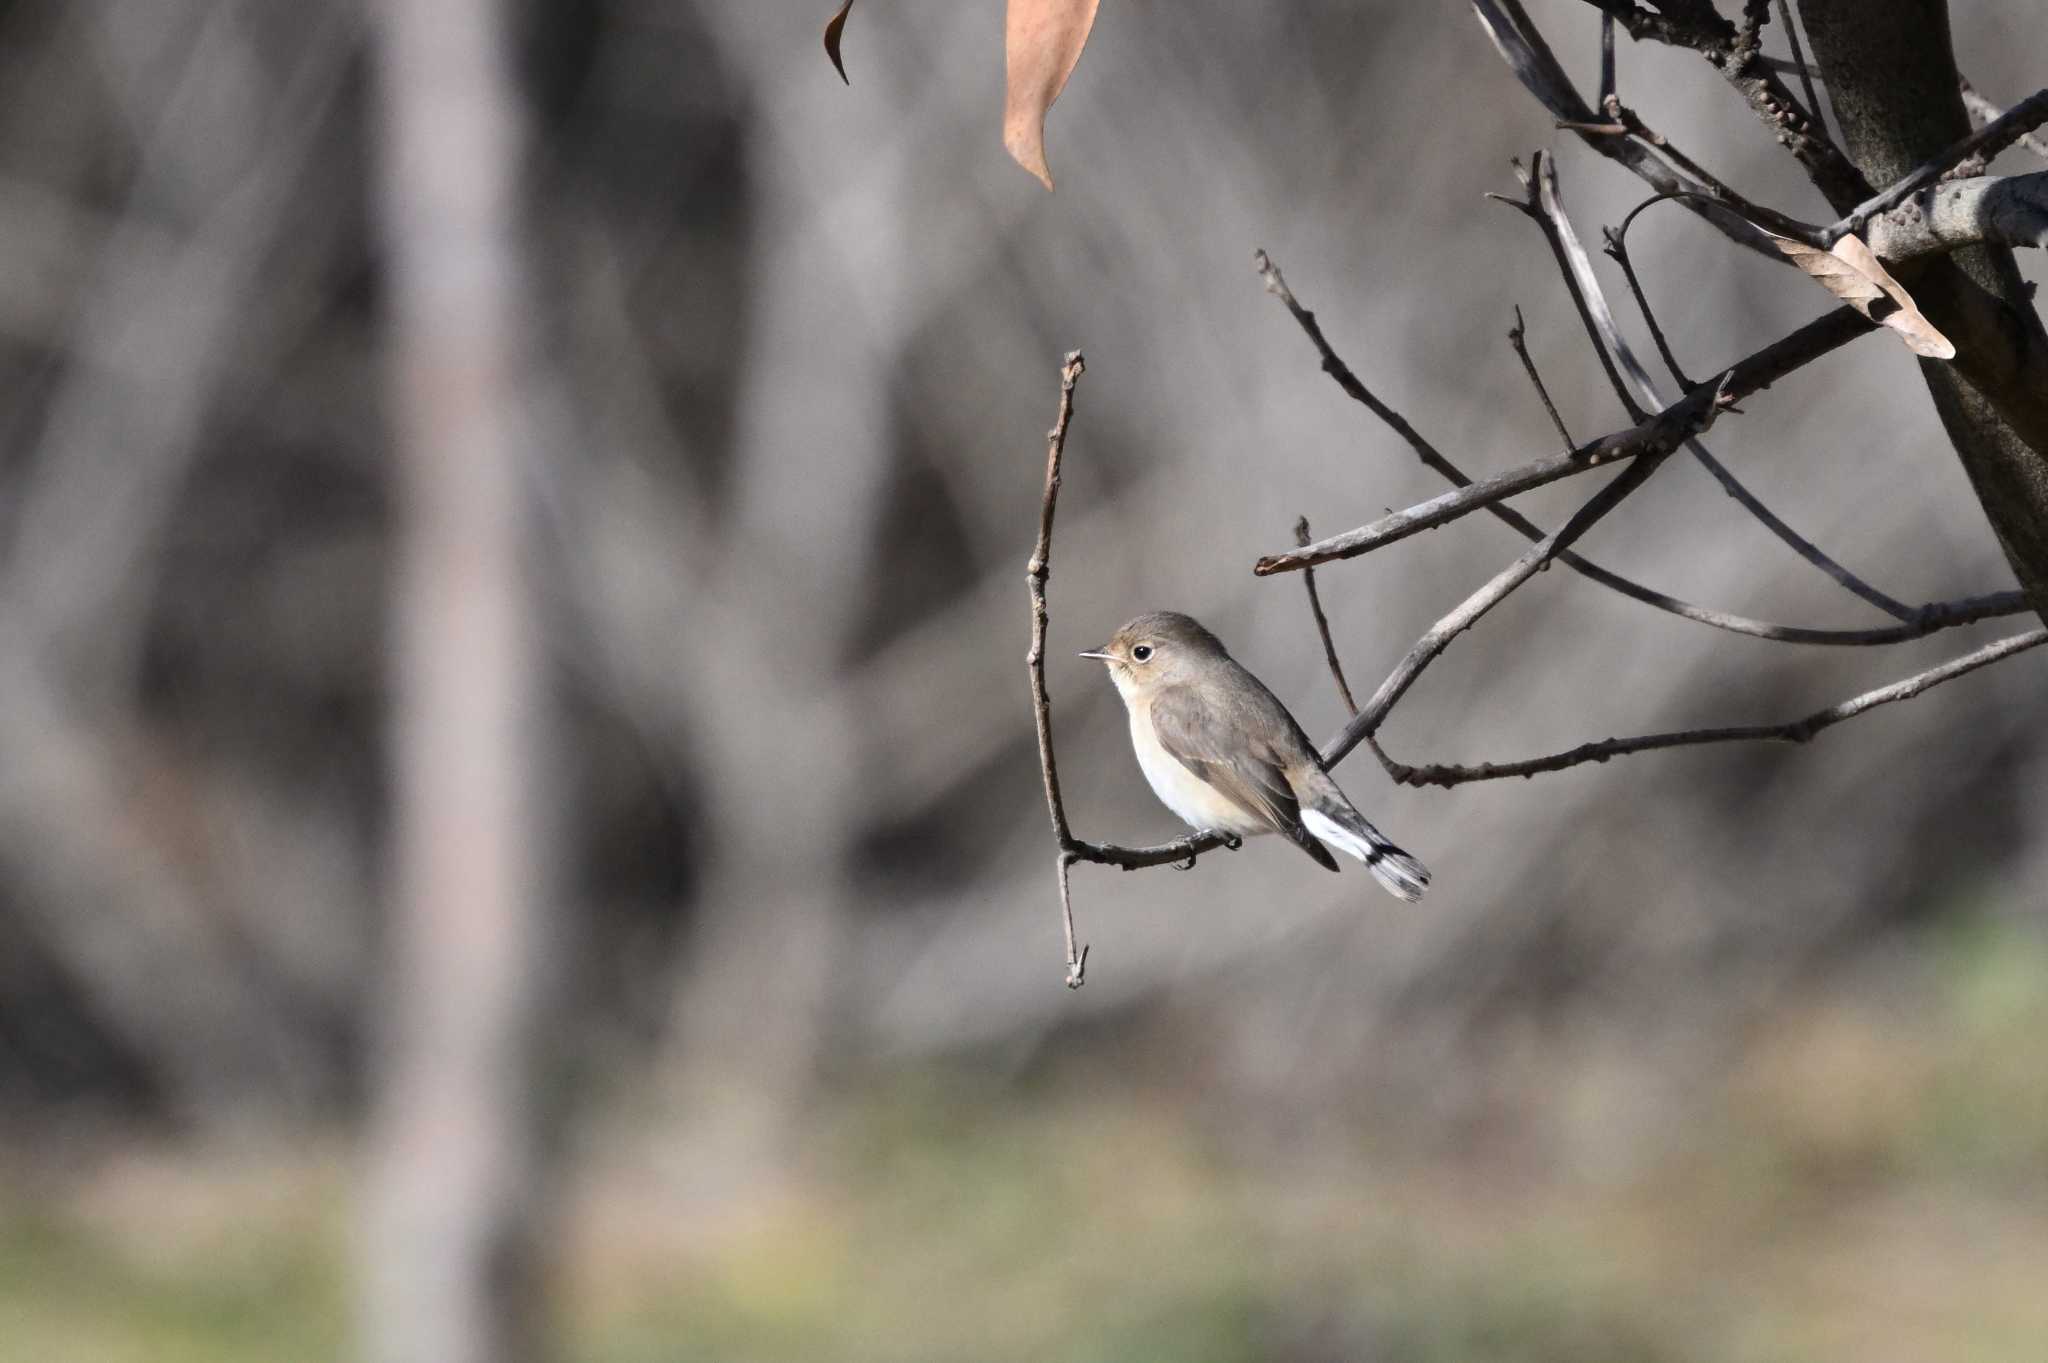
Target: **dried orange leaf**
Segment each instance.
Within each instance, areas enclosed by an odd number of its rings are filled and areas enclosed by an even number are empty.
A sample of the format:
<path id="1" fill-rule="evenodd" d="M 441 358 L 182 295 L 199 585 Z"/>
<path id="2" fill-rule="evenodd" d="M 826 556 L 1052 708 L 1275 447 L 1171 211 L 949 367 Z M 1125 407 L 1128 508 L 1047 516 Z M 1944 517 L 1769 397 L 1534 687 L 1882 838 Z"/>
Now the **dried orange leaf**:
<path id="1" fill-rule="evenodd" d="M 1828 291 L 1866 316 L 1895 331 L 1912 352 L 1923 357 L 1950 360 L 1957 354 L 1952 343 L 1929 321 L 1861 238 L 1852 233 L 1843 235 L 1829 252 L 1773 233 L 1770 238 L 1795 266 L 1823 285 Z"/>
<path id="2" fill-rule="evenodd" d="M 1047 112 L 1064 87 L 1084 47 L 1097 12 L 1098 0 L 1008 0 L 1006 27 L 1007 90 L 1004 129 L 1004 146 L 1017 162 L 1052 190 L 1053 182 L 1044 152 L 1044 124 Z"/>
<path id="3" fill-rule="evenodd" d="M 846 20 L 855 0 L 845 0 L 837 12 L 830 18 L 825 26 L 823 39 L 826 52 L 832 63 L 846 84 L 851 85 L 841 58 L 841 42 Z"/>

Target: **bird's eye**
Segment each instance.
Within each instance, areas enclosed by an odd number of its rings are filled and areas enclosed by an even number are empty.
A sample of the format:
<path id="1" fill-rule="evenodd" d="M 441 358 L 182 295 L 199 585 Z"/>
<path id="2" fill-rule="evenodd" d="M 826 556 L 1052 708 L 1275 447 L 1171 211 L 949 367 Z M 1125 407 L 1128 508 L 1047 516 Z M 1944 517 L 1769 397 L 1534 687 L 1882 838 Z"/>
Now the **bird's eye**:
<path id="1" fill-rule="evenodd" d="M 1149 660 L 1153 654 L 1153 647 L 1148 644 L 1139 644 L 1132 649 L 1132 659 L 1140 664 Z"/>

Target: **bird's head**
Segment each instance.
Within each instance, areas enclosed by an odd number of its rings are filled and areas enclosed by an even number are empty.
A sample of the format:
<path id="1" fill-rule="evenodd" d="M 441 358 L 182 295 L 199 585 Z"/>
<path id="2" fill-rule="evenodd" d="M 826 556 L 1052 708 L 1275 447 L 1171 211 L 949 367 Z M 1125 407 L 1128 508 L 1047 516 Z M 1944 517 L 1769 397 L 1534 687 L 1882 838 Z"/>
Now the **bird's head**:
<path id="1" fill-rule="evenodd" d="M 1078 655 L 1104 661 L 1113 682 L 1127 701 L 1150 695 L 1159 688 L 1192 679 L 1209 663 L 1228 656 L 1222 644 L 1206 628 L 1189 616 L 1174 612 L 1152 612 L 1135 618 L 1118 629 L 1105 645 Z"/>

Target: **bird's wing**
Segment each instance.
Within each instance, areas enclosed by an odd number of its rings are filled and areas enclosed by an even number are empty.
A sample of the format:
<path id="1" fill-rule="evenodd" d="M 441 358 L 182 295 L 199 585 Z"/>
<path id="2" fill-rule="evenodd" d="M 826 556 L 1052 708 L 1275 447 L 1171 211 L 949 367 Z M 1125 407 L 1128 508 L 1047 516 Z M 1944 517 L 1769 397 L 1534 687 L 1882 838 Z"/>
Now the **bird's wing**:
<path id="1" fill-rule="evenodd" d="M 1236 716 L 1218 713 L 1192 685 L 1173 685 L 1156 692 L 1151 703 L 1151 719 L 1160 745 L 1186 768 L 1233 803 L 1288 837 L 1330 871 L 1338 869 L 1333 856 L 1303 825 L 1299 805 L 1278 754 L 1260 743 L 1244 741 L 1244 728 Z M 1225 748 L 1218 738 L 1223 734 L 1236 739 Z"/>

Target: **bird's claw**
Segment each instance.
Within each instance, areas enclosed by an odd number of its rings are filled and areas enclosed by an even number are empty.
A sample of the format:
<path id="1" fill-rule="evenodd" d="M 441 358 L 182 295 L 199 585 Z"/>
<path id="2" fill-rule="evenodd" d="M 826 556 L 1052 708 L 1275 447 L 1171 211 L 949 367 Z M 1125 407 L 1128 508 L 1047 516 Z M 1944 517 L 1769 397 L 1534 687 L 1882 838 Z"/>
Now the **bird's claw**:
<path id="1" fill-rule="evenodd" d="M 1188 840 L 1190 849 L 1184 859 L 1170 863 L 1175 869 L 1184 871 L 1191 869 L 1196 865 L 1198 854 L 1193 848 L 1193 844 L 1205 838 L 1215 837 L 1226 850 L 1235 851 L 1242 847 L 1242 836 L 1219 829 L 1210 829 L 1202 833 L 1194 835 Z"/>

